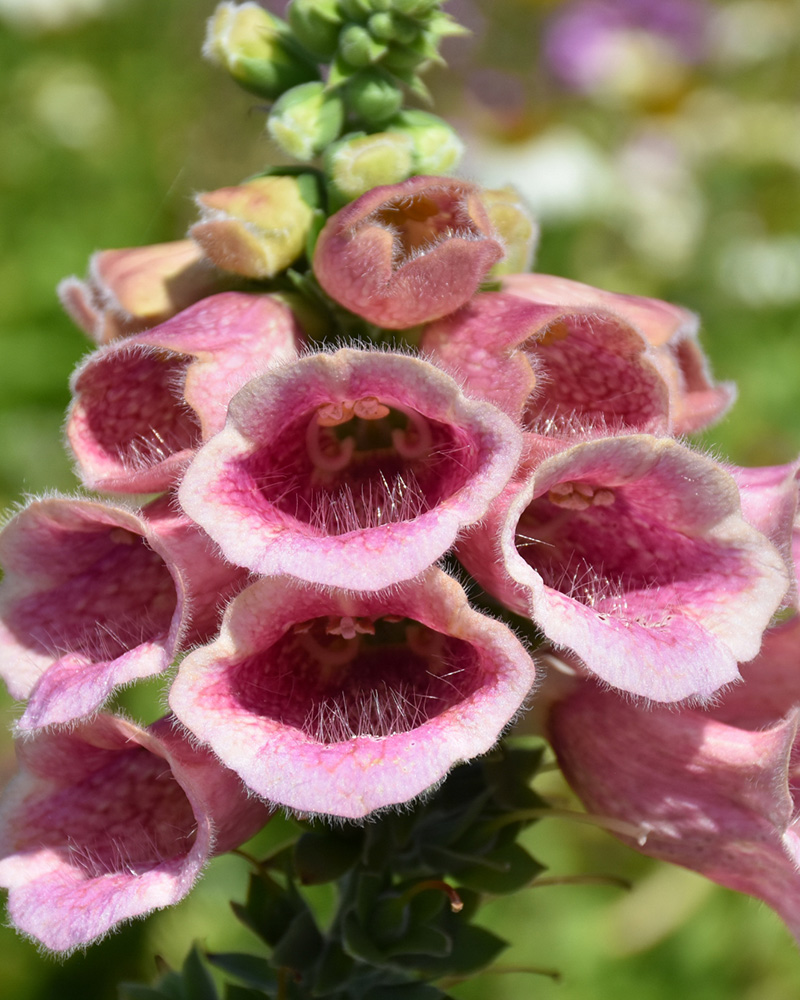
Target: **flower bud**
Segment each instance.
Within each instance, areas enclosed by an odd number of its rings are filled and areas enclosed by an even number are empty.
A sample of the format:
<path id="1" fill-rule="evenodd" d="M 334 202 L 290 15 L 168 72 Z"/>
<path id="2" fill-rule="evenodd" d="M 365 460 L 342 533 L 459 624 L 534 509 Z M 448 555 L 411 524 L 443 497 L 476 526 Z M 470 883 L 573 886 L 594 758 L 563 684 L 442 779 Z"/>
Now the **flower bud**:
<path id="1" fill-rule="evenodd" d="M 419 176 L 402 183 L 374 188 L 329 218 L 317 241 L 313 262 L 314 274 L 325 292 L 346 308 L 379 326 L 391 329 L 404 329 L 439 318 L 467 303 L 491 267 L 503 256 L 503 248 L 494 231 L 475 185 L 449 178 Z"/>
<path id="2" fill-rule="evenodd" d="M 355 74 L 348 80 L 345 90 L 345 99 L 348 106 L 367 126 L 382 125 L 398 113 L 403 105 L 403 93 L 386 75 L 378 70 L 368 69 Z"/>
<path id="3" fill-rule="evenodd" d="M 399 133 L 381 132 L 367 135 L 357 133 L 345 137 L 329 148 L 325 155 L 325 169 L 336 194 L 340 195 L 340 203 L 348 202 L 380 184 L 401 182 L 411 175 L 413 168 L 412 154 L 413 148 L 409 138 Z"/>
<path id="4" fill-rule="evenodd" d="M 133 248 L 105 250 L 95 253 L 90 260 L 89 274 L 85 282 L 73 276 L 65 279 L 58 286 L 58 294 L 64 308 L 78 326 L 100 345 L 124 336 L 157 325 L 217 289 L 220 277 L 190 239 Z"/>
<path id="5" fill-rule="evenodd" d="M 498 235 L 505 245 L 506 256 L 495 265 L 491 273 L 495 275 L 529 272 L 532 267 L 539 234 L 538 226 L 518 192 L 511 186 L 500 189 L 483 191 L 482 198 L 490 219 Z"/>
<path id="6" fill-rule="evenodd" d="M 256 279 L 272 277 L 290 265 L 302 254 L 313 217 L 313 209 L 302 196 L 300 179 L 289 176 L 267 176 L 243 184 L 200 194 L 196 200 L 201 212 L 201 220 L 190 229 L 190 235 L 204 250 L 206 254 L 219 268 Z"/>
<path id="7" fill-rule="evenodd" d="M 403 133 L 410 137 L 414 146 L 414 172 L 421 174 L 441 174 L 450 172 L 457 166 L 464 152 L 464 145 L 455 129 L 438 116 L 420 110 L 408 110 L 400 113 L 391 124 L 390 131 Z"/>
<path id="8" fill-rule="evenodd" d="M 313 55 L 324 61 L 329 61 L 336 51 L 339 33 L 342 25 L 341 16 L 337 8 L 336 0 L 292 0 L 287 11 L 287 18 L 293 34 L 299 43 Z"/>
<path id="9" fill-rule="evenodd" d="M 342 99 L 336 93 L 326 93 L 323 82 L 315 81 L 297 86 L 286 92 L 274 105 L 267 120 L 267 128 L 271 137 L 284 152 L 301 161 L 311 160 L 337 138 L 340 133 L 344 119 L 344 109 Z"/>
<path id="10" fill-rule="evenodd" d="M 359 25 L 350 25 L 341 33 L 339 41 L 339 48 L 342 58 L 350 65 L 356 68 L 364 68 L 378 61 L 389 50 L 387 45 L 373 38 L 367 29 Z"/>
<path id="11" fill-rule="evenodd" d="M 284 23 L 253 1 L 238 6 L 233 3 L 220 4 L 209 21 L 203 52 L 207 58 L 225 67 L 242 87 L 264 97 L 274 99 L 287 90 L 299 84 L 317 78 L 317 68 L 296 49 Z"/>

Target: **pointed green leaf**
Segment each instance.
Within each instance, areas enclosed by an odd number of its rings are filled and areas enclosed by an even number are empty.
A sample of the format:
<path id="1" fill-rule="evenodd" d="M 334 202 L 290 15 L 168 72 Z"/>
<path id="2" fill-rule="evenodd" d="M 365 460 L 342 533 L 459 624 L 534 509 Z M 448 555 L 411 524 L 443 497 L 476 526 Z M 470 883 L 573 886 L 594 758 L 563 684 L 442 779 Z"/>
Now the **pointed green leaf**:
<path id="1" fill-rule="evenodd" d="M 276 971 L 268 960 L 254 955 L 243 953 L 209 953 L 207 957 L 210 963 L 217 968 L 241 980 L 245 984 L 259 989 L 266 990 L 274 989 L 278 983 Z"/>

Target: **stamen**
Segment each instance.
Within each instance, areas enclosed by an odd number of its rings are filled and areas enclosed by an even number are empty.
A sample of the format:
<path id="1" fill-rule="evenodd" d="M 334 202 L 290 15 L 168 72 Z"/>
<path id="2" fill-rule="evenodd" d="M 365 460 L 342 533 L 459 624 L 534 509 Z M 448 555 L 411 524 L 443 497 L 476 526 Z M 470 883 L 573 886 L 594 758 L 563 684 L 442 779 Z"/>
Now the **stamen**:
<path id="1" fill-rule="evenodd" d="M 412 459 L 418 458 L 428 454 L 432 448 L 433 437 L 427 420 L 415 410 L 402 407 L 394 403 L 394 408 L 405 415 L 408 421 L 405 429 L 398 428 L 392 431 L 392 441 L 399 454 L 405 458 Z"/>
<path id="2" fill-rule="evenodd" d="M 353 411 L 356 416 L 366 420 L 376 420 L 381 419 L 389 415 L 390 411 L 389 407 L 382 403 L 375 396 L 368 396 L 358 400 L 353 405 Z"/>
<path id="3" fill-rule="evenodd" d="M 574 482 L 568 481 L 555 484 L 548 492 L 547 499 L 552 503 L 565 509 L 581 511 L 593 506 L 605 507 L 613 505 L 616 498 L 613 491 L 604 487 L 596 487 L 584 482 Z"/>
<path id="4" fill-rule="evenodd" d="M 328 635 L 339 635 L 348 640 L 355 638 L 359 634 L 364 634 L 375 635 L 375 624 L 371 619 L 365 618 L 359 618 L 348 616 L 344 616 L 340 618 L 332 617 L 328 619 L 328 623 L 325 630 Z"/>
<path id="5" fill-rule="evenodd" d="M 308 424 L 306 430 L 306 444 L 309 456 L 316 467 L 329 472 L 342 471 L 350 462 L 355 450 L 356 443 L 354 437 L 347 437 L 341 440 L 326 431 L 321 431 L 320 427 L 334 426 L 334 424 L 321 424 L 311 419 Z"/>

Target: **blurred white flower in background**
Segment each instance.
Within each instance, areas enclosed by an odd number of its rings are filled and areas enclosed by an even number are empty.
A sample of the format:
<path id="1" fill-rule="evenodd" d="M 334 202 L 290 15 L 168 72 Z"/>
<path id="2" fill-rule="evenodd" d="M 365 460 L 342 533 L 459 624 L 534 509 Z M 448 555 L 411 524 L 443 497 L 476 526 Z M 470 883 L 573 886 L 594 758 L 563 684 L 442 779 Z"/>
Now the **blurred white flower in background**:
<path id="1" fill-rule="evenodd" d="M 101 13 L 106 8 L 120 2 L 120 0 L 0 0 L 0 19 L 23 30 L 45 31 L 63 28 Z"/>

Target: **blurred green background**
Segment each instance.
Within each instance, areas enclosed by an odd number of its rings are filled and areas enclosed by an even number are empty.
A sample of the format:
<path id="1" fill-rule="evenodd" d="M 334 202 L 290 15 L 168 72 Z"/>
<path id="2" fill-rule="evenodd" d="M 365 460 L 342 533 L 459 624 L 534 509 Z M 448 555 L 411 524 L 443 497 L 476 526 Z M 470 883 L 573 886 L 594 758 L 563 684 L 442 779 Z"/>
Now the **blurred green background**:
<path id="1" fill-rule="evenodd" d="M 800 451 L 800 52 L 800 4 L 794 0 L 613 0 L 561 3 L 550 0 L 452 0 L 447 9 L 474 29 L 471 39 L 448 42 L 451 71 L 430 73 L 439 111 L 463 128 L 470 147 L 463 174 L 496 185 L 512 181 L 525 193 L 543 223 L 538 269 L 616 290 L 663 297 L 689 306 L 703 316 L 703 339 L 717 376 L 739 382 L 738 406 L 699 444 L 742 465 L 788 462 Z M 0 499 L 5 510 L 26 494 L 75 485 L 60 439 L 70 370 L 89 345 L 61 311 L 53 289 L 64 275 L 83 274 L 91 251 L 179 238 L 193 217 L 192 193 L 235 182 L 272 161 L 261 108 L 197 55 L 213 0 L 0 0 L 0 350 Z M 513 943 L 497 972 L 452 989 L 458 997 L 506 1000 L 672 1000 L 677 994 L 713 1000 L 794 1000 L 800 993 L 800 957 L 779 919 L 757 902 L 712 887 L 697 876 L 637 857 L 603 833 L 551 818 L 528 833 L 529 846 L 554 875 L 613 874 L 634 879 L 631 893 L 600 885 L 542 887 L 487 904 L 484 920 Z M 203 883 L 182 906 L 125 929 L 83 956 L 57 963 L 7 929 L 0 930 L 0 993 L 15 1000 L 112 1000 L 119 978 L 151 978 L 155 952 L 178 963 L 194 937 L 213 949 L 248 945 L 228 911 L 227 899 L 244 892 L 247 865 L 236 857 L 214 861 Z M 513 969 L 531 966 L 560 971 L 561 982 Z M 0 773 L 14 770 L 8 737 L 0 747 Z M 548 791 L 569 801 L 555 774 L 548 777 Z M 3 719 L 10 724 L 16 710 L 3 700 Z"/>

